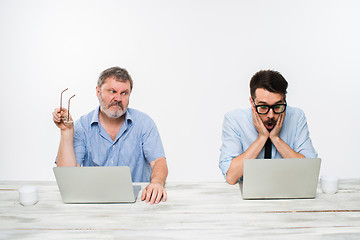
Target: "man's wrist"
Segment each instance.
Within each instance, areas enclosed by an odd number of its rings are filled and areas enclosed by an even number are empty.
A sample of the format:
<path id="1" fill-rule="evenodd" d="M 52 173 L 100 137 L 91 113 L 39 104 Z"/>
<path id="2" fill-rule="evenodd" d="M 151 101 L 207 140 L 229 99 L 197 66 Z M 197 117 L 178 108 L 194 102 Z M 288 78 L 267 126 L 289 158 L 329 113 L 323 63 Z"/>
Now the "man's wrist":
<path id="1" fill-rule="evenodd" d="M 159 184 L 162 186 L 166 185 L 165 184 L 165 182 L 159 179 L 151 179 L 150 183 L 154 183 Z"/>
<path id="2" fill-rule="evenodd" d="M 269 136 L 259 134 L 258 136 L 258 140 L 265 143 L 269 137 Z"/>
<path id="3" fill-rule="evenodd" d="M 270 138 L 272 142 L 273 144 L 274 142 L 274 144 L 281 141 L 281 139 L 278 135 L 274 136 L 271 136 L 270 134 Z"/>
<path id="4" fill-rule="evenodd" d="M 67 129 L 61 130 L 61 137 L 73 137 L 74 135 L 74 130 L 72 127 L 71 129 Z"/>

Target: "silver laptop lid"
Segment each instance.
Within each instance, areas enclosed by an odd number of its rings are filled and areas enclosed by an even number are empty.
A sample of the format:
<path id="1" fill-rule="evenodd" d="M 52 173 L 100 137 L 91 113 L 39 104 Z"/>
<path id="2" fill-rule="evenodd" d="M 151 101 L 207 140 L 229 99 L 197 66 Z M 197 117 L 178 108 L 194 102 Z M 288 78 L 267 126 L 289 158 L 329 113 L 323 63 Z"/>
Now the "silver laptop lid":
<path id="1" fill-rule="evenodd" d="M 244 171 L 242 187 L 242 197 L 245 199 L 268 199 L 291 198 L 315 198 L 317 188 L 321 159 L 319 158 L 308 159 L 302 158 L 297 158 L 295 159 L 248 159 L 244 161 Z"/>
<path id="2" fill-rule="evenodd" d="M 133 188 L 131 176 L 129 167 L 125 166 L 115 166 L 113 167 L 54 167 L 53 169 L 56 179 L 62 198 L 65 203 L 108 203 L 131 202 L 135 202 L 140 188 L 140 186 Z"/>

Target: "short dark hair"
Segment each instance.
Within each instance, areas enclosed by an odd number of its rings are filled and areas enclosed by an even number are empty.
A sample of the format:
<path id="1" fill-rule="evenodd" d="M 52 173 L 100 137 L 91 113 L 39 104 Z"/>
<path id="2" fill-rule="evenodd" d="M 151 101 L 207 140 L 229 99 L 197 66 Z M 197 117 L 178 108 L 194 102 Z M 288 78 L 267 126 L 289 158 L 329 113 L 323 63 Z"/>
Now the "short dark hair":
<path id="1" fill-rule="evenodd" d="M 252 98 L 255 98 L 255 93 L 256 89 L 261 88 L 262 88 L 270 92 L 286 95 L 287 91 L 288 83 L 285 79 L 278 71 L 268 70 L 262 70 L 258 72 L 251 78 L 250 85 L 250 93 Z"/>
<path id="2" fill-rule="evenodd" d="M 130 81 L 130 88 L 132 91 L 133 85 L 133 81 L 126 69 L 118 67 L 113 67 L 103 71 L 100 75 L 97 82 L 97 85 L 100 89 L 103 84 L 108 77 L 115 77 L 117 81 L 124 82 Z"/>

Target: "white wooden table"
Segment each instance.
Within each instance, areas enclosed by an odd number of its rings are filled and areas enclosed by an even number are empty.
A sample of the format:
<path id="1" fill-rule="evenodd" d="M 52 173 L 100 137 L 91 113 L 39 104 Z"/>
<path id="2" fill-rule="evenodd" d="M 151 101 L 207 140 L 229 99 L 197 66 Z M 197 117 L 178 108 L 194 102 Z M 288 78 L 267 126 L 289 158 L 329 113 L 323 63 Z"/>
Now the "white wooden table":
<path id="1" fill-rule="evenodd" d="M 139 196 L 135 204 L 63 204 L 56 182 L 0 182 L 0 239 L 238 239 L 242 238 L 253 239 L 360 239 L 360 179 L 341 180 L 339 185 L 340 189 L 337 194 L 322 194 L 319 188 L 316 199 L 280 200 L 242 200 L 239 185 L 232 186 L 224 182 L 208 183 L 167 183 L 168 201 L 157 205 L 151 205 L 141 201 Z M 39 189 L 39 202 L 33 206 L 23 206 L 19 203 L 17 189 L 24 185 L 37 185 Z"/>

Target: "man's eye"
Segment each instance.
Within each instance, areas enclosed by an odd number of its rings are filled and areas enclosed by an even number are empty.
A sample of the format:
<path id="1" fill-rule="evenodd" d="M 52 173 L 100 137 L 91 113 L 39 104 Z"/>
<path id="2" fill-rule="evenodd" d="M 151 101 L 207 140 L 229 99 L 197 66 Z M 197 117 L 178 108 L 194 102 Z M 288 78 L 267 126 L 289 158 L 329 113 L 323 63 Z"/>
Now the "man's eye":
<path id="1" fill-rule="evenodd" d="M 127 92 L 123 92 L 122 95 L 125 96 L 127 95 Z"/>
<path id="2" fill-rule="evenodd" d="M 267 109 L 269 107 L 267 106 L 258 106 L 262 109 Z"/>

